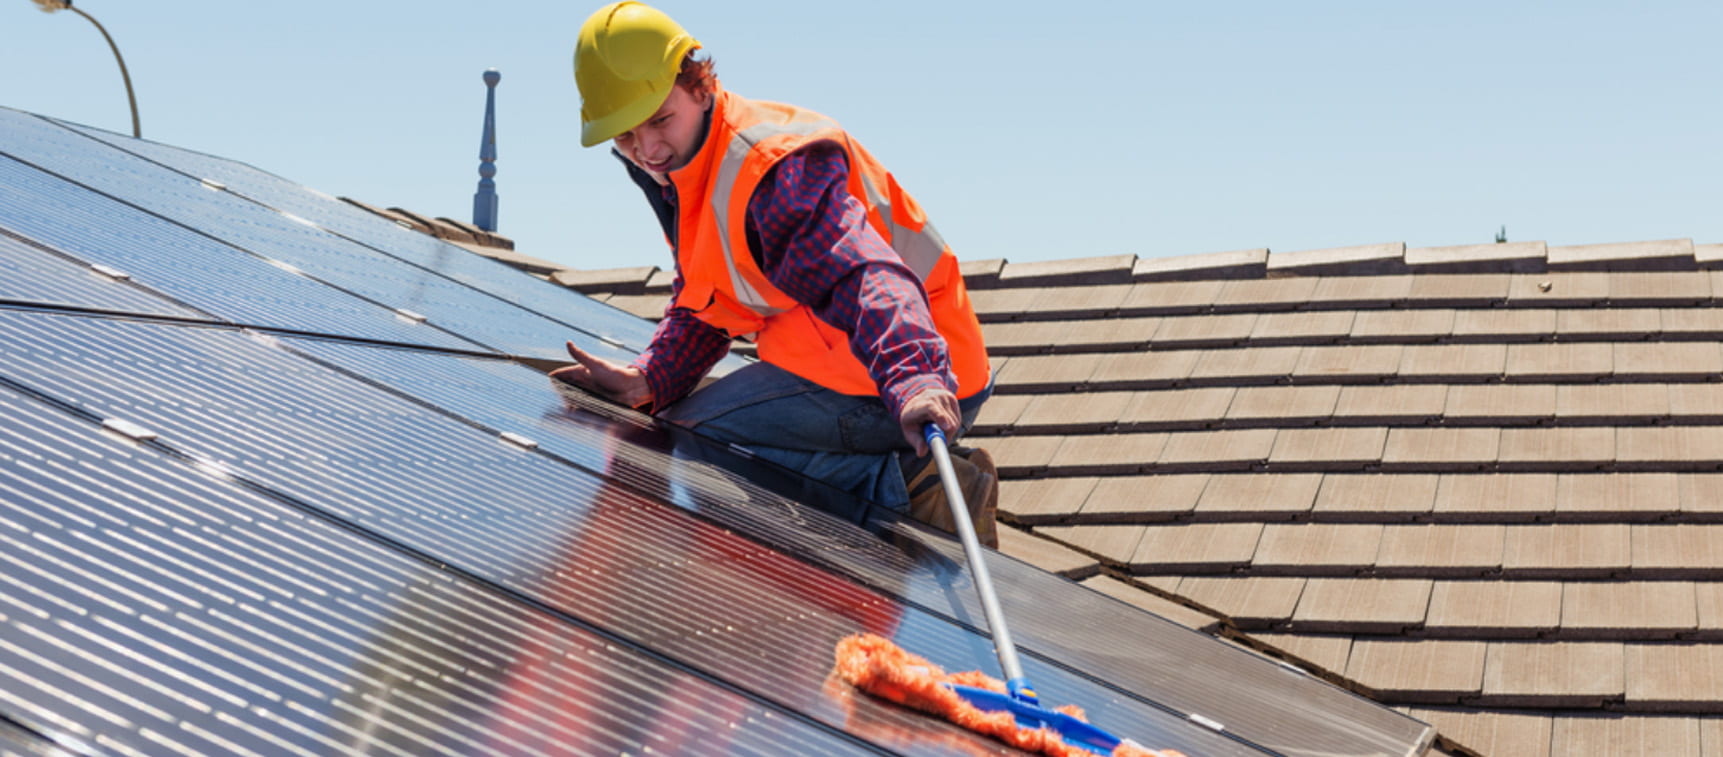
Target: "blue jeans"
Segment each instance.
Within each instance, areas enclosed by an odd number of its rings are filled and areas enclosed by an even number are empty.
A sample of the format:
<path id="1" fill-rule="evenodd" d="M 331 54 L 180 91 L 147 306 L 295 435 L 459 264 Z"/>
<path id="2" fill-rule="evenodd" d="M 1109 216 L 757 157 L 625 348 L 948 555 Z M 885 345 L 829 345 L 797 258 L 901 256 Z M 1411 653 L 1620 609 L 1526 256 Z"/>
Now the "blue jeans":
<path id="1" fill-rule="evenodd" d="M 735 444 L 762 458 L 898 512 L 907 510 L 909 498 L 899 459 L 914 460 L 900 428 L 879 397 L 840 394 L 767 363 L 761 362 L 739 369 L 670 406 L 658 416 L 718 441 Z M 980 407 L 991 394 L 992 386 L 959 402 L 964 433 L 972 427 Z"/>

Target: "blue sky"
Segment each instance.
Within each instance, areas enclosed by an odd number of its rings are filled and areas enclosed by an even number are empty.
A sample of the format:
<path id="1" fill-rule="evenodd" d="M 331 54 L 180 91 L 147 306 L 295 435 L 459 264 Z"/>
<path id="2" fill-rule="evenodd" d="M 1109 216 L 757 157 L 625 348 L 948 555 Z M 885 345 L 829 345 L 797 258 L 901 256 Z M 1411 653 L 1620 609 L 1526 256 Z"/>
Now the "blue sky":
<path id="1" fill-rule="evenodd" d="M 659 2 L 707 46 L 727 87 L 746 96 L 797 103 L 837 118 L 900 177 L 962 258 L 1028 261 L 1127 253 L 1152 257 L 1263 247 L 1285 251 L 1396 241 L 1422 246 L 1488 242 L 1503 224 L 1510 239 L 1574 244 L 1683 237 L 1723 243 L 1719 180 L 1723 175 L 1723 58 L 1716 51 L 1723 5 L 1715 2 L 1181 3 L 702 2 Z M 78 0 L 116 38 L 136 86 L 145 138 L 238 159 L 327 192 L 431 214 L 470 219 L 484 98 L 483 69 L 498 68 L 500 228 L 526 253 L 575 267 L 669 266 L 670 258 L 646 204 L 604 149 L 581 150 L 570 53 L 578 25 L 602 3 L 417 0 L 209 3 Z M 43 14 L 28 0 L 0 0 L 0 104 L 129 133 L 129 112 L 113 57 L 95 29 L 72 13 Z"/>

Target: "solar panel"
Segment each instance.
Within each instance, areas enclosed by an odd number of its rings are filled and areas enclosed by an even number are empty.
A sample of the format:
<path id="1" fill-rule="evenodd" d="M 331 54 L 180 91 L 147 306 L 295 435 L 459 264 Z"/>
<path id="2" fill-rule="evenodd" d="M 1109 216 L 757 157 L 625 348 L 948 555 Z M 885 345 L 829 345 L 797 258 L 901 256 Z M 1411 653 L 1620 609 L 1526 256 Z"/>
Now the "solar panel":
<path id="1" fill-rule="evenodd" d="M 107 751 L 472 753 L 477 752 L 974 753 L 998 747 L 971 732 L 861 696 L 831 677 L 833 644 L 851 631 L 874 630 L 950 669 L 993 668 L 991 651 L 956 543 L 728 448 L 552 383 L 502 353 L 568 326 L 478 290 L 507 284 L 500 269 L 430 265 L 339 204 L 244 165 L 0 111 L 35 123 L 1 132 L 0 272 L 0 654 L 0 731 L 0 743 L 92 745 Z M 988 556 L 1029 673 L 1050 698 L 1080 705 L 1107 728 L 1150 745 L 1200 754 L 1414 754 L 1430 739 L 1427 725 L 999 555 Z M 416 323 L 392 313 L 396 295 L 429 277 L 439 317 Z M 391 272 L 361 291 L 341 281 L 374 260 Z M 303 276 L 269 263 L 278 251 L 321 268 Z M 526 319 L 456 328 L 497 306 Z M 221 192 L 195 180 L 219 171 L 241 188 Z M 555 289 L 539 293 L 565 295 L 576 317 L 595 303 Z M 289 229 L 281 211 L 322 216 Z"/>

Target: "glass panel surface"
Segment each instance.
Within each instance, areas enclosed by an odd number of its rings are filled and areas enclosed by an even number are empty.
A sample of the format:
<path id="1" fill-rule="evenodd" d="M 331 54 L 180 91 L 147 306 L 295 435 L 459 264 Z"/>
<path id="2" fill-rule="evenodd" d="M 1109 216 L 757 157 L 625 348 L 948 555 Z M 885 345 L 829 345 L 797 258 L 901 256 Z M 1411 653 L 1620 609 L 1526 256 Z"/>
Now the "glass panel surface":
<path id="1" fill-rule="evenodd" d="M 84 264 L 0 232 L 0 300 L 23 304 L 71 307 L 189 318 L 205 319 L 211 316 L 172 302 L 139 286 L 128 279 L 118 279 L 99 272 Z"/>

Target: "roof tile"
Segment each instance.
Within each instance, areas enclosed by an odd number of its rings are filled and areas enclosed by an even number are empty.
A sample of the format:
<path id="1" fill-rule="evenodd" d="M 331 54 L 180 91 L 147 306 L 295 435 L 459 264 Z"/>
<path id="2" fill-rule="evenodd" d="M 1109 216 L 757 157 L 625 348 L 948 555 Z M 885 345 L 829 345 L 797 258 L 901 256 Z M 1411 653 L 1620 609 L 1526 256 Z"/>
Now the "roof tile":
<path id="1" fill-rule="evenodd" d="M 1529 520 L 1554 513 L 1557 505 L 1556 498 L 1558 480 L 1556 474 L 1445 474 L 1441 476 L 1434 503 L 1434 512 L 1452 521 L 1471 518 L 1496 520 L 1511 519 Z"/>
<path id="2" fill-rule="evenodd" d="M 1197 512 L 1219 514 L 1243 514 L 1258 518 L 1270 517 L 1271 512 L 1289 516 L 1307 511 L 1311 508 L 1322 476 L 1315 474 L 1243 474 L 1238 475 L 1215 475 L 1210 478 L 1195 508 Z"/>
<path id="3" fill-rule="evenodd" d="M 1162 520 L 1190 513 L 1195 507 L 1209 479 L 1209 473 L 1111 477 L 1103 478 L 1082 503 L 1080 518 L 1115 522 L 1123 520 Z"/>
<path id="4" fill-rule="evenodd" d="M 1588 519 L 1616 521 L 1672 517 L 1680 512 L 1681 494 L 1677 473 L 1604 473 L 1600 474 L 1558 474 L 1557 499 L 1557 512 L 1572 516 L 1584 516 Z"/>
<path id="5" fill-rule="evenodd" d="M 1723 568 L 1723 525 L 1709 524 L 1675 524 L 1671 525 L 1628 525 L 1632 532 L 1632 568 L 1636 575 L 1647 577 L 1703 575 L 1713 579 L 1716 571 Z"/>
<path id="6" fill-rule="evenodd" d="M 1267 264 L 1268 275 L 1291 273 L 1306 276 L 1330 273 L 1358 274 L 1362 273 L 1379 274 L 1403 270 L 1404 242 L 1393 242 L 1335 248 L 1286 252 L 1269 252 Z"/>
<path id="7" fill-rule="evenodd" d="M 1704 757 L 1708 753 L 1702 750 L 1700 721 L 1689 718 L 1656 717 L 1624 714 L 1580 714 L 1555 718 L 1552 731 L 1550 754 L 1583 757 L 1611 755 L 1656 755 L 1660 757 Z"/>
<path id="8" fill-rule="evenodd" d="M 1664 240 L 1548 247 L 1548 266 L 1552 270 L 1625 270 L 1632 266 L 1640 270 L 1666 270 L 1694 266 L 1694 250 L 1691 239 Z"/>
<path id="9" fill-rule="evenodd" d="M 1030 290 L 1037 293 L 1033 300 L 1023 309 L 1022 316 L 1027 318 L 1052 319 L 1096 318 L 1116 311 L 1132 287 L 1129 283 L 1091 286 L 1041 287 Z"/>
<path id="10" fill-rule="evenodd" d="M 1066 433 L 1099 432 L 1115 425 L 1126 408 L 1137 399 L 1137 393 L 1126 391 L 1045 394 L 1035 397 L 1016 419 L 1015 424 L 1020 431 L 1035 433 Z"/>
<path id="11" fill-rule="evenodd" d="M 1104 355 L 1087 378 L 1094 387 L 1125 388 L 1142 388 L 1167 385 L 1187 378 L 1202 357 L 1209 353 L 1204 350 L 1162 351 Z"/>
<path id="12" fill-rule="evenodd" d="M 1299 662 L 1301 666 L 1339 676 L 1345 671 L 1353 641 L 1352 637 L 1343 635 L 1319 635 L 1268 633 L 1251 633 L 1250 638 L 1275 649 Z M 1259 579 L 1267 581 L 1284 579 Z M 1291 594 L 1295 600 L 1297 593 Z"/>
<path id="13" fill-rule="evenodd" d="M 1690 308 L 1665 308 L 1660 311 L 1660 325 L 1659 332 L 1666 338 L 1678 339 L 1683 338 L 1702 338 L 1715 340 L 1723 337 L 1723 308 L 1707 307 L 1692 307 Z"/>
<path id="14" fill-rule="evenodd" d="M 1439 247 L 1410 248 L 1405 251 L 1405 264 L 1421 272 L 1470 273 L 1541 270 L 1545 264 L 1546 246 L 1541 240 L 1528 242 L 1496 243 Z"/>
<path id="15" fill-rule="evenodd" d="M 1020 320 L 1023 313 L 1031 309 L 1034 302 L 1045 290 L 1038 288 L 1015 288 L 1011 289 L 982 289 L 969 292 L 971 305 L 982 322 L 1000 322 Z"/>
<path id="16" fill-rule="evenodd" d="M 1012 528 L 999 528 L 1000 552 L 1028 563 L 1043 570 L 1075 580 L 1081 580 L 1097 574 L 1100 570 L 1100 564 L 1095 560 L 1049 540 Z"/>
<path id="17" fill-rule="evenodd" d="M 1108 563 L 1116 565 L 1128 565 L 1149 527 L 1142 525 L 1078 525 L 1074 526 L 1054 526 L 1036 527 L 1035 533 L 1097 556 Z"/>
<path id="18" fill-rule="evenodd" d="M 1056 522 L 1069 517 L 1080 510 L 1100 479 L 1093 477 L 1063 477 L 1023 480 L 1005 480 L 1000 483 L 998 510 L 1018 522 L 1031 524 Z"/>
<path id="19" fill-rule="evenodd" d="M 975 423 L 971 433 L 982 435 L 995 433 L 1012 427 L 1017 418 L 1036 396 L 1026 394 L 995 394 L 984 402 L 976 417 Z"/>
<path id="20" fill-rule="evenodd" d="M 1626 570 L 1632 563 L 1633 548 L 1630 527 L 1624 524 L 1584 525 L 1577 524 L 1512 525 L 1505 531 L 1502 567 L 1504 575 L 1526 578 L 1565 578 L 1606 577 Z"/>
<path id="21" fill-rule="evenodd" d="M 1652 305 L 1696 305 L 1709 301 L 1713 296 L 1710 277 L 1689 272 L 1631 272 L 1619 271 L 1608 273 L 1610 304 L 1615 307 L 1626 307 Z"/>
<path id="22" fill-rule="evenodd" d="M 1264 525 L 1258 523 L 1194 523 L 1149 526 L 1131 559 L 1130 569 L 1146 573 L 1184 571 L 1195 572 L 1222 572 L 1247 566 L 1256 549 Z"/>
<path id="23" fill-rule="evenodd" d="M 1446 423 L 1472 425 L 1503 425 L 1539 423 L 1554 420 L 1557 408 L 1557 389 L 1555 385 L 1535 384 L 1489 384 L 1456 385 L 1449 387 L 1445 406 L 1442 414 Z"/>
<path id="24" fill-rule="evenodd" d="M 1556 387 L 1555 413 L 1562 423 L 1597 423 L 1606 422 L 1617 425 L 1647 423 L 1666 418 L 1670 415 L 1669 391 L 1661 384 L 1616 383 L 1612 384 L 1571 384 Z M 1618 356 L 1617 365 L 1623 364 Z"/>
<path id="25" fill-rule="evenodd" d="M 1140 281 L 1182 280 L 1189 278 L 1214 279 L 1256 279 L 1264 276 L 1269 251 L 1265 248 L 1151 258 L 1139 258 L 1133 268 L 1133 276 Z"/>
<path id="26" fill-rule="evenodd" d="M 1488 644 L 1481 701 L 1502 706 L 1550 706 L 1595 707 L 1608 700 L 1621 698 L 1625 690 L 1623 670 L 1624 646 L 1619 643 L 1571 642 L 1497 642 Z M 1555 754 L 1574 754 L 1563 750 Z"/>
<path id="27" fill-rule="evenodd" d="M 1487 645 L 1483 642 L 1395 639 L 1391 640 L 1356 640 L 1352 646 L 1345 675 L 1384 702 L 1455 703 L 1482 690 Z"/>
<path id="28" fill-rule="evenodd" d="M 1259 628 L 1283 621 L 1291 617 L 1305 583 L 1304 578 L 1276 577 L 1256 577 L 1248 578 L 1188 576 L 1179 581 L 1177 591 L 1180 595 L 1222 614 L 1243 628 Z"/>
<path id="29" fill-rule="evenodd" d="M 1723 512 L 1723 474 L 1713 473 L 1683 473 L 1677 475 L 1681 512 L 1686 513 L 1710 513 Z"/>
<path id="30" fill-rule="evenodd" d="M 1266 524 L 1252 564 L 1253 571 L 1291 571 L 1301 575 L 1351 575 L 1363 572 L 1375 564 L 1383 526 L 1372 524 L 1313 524 Z"/>
<path id="31" fill-rule="evenodd" d="M 1619 340 L 1633 340 L 1649 338 L 1657 334 L 1661 326 L 1661 313 L 1655 308 L 1588 308 L 1584 309 L 1563 309 L 1557 311 L 1557 339 L 1586 340 L 1598 339 Z"/>
<path id="32" fill-rule="evenodd" d="M 998 286 L 998 279 L 1006 263 L 1006 259 L 1000 258 L 981 260 L 960 260 L 960 273 L 965 281 L 966 287 L 972 290 L 991 288 Z"/>
<path id="33" fill-rule="evenodd" d="M 1128 254 L 1118 255 L 1005 264 L 998 275 L 998 285 L 1003 287 L 1093 285 L 1130 282 L 1136 256 Z"/>
<path id="34" fill-rule="evenodd" d="M 1442 736 L 1461 745 L 1477 754 L 1488 755 L 1539 757 L 1550 757 L 1552 717 L 1541 714 L 1523 714 L 1503 711 L 1436 709 L 1411 709 L 1411 716 L 1435 725 Z"/>
<path id="35" fill-rule="evenodd" d="M 1497 457 L 1500 428 L 1458 428 L 1450 427 L 1416 428 L 1401 427 L 1389 429 L 1382 460 L 1385 469 L 1430 471 L 1478 469 L 1495 464 Z"/>
<path id="36" fill-rule="evenodd" d="M 1069 436 L 1050 462 L 1049 467 L 1065 475 L 1090 474 L 1114 474 L 1138 472 L 1156 461 L 1168 443 L 1168 433 L 1124 433 Z"/>
<path id="37" fill-rule="evenodd" d="M 1723 628 L 1723 583 L 1708 580 L 1695 584 L 1697 626 L 1702 629 L 1716 629 Z"/>
<path id="38" fill-rule="evenodd" d="M 1311 302 L 1325 308 L 1367 308 L 1390 307 L 1404 302 L 1410 293 L 1414 277 L 1407 275 L 1384 275 L 1380 276 L 1326 276 L 1321 278 L 1311 297 Z"/>
<path id="39" fill-rule="evenodd" d="M 1435 309 L 1404 309 L 1359 311 L 1352 325 L 1350 335 L 1353 343 L 1385 342 L 1394 343 L 1432 342 L 1445 338 L 1453 332 L 1456 318 L 1456 310 L 1435 307 Z"/>
<path id="40" fill-rule="evenodd" d="M 1449 387 L 1441 384 L 1392 384 L 1380 385 L 1346 386 L 1341 389 L 1333 414 L 1335 423 L 1414 425 L 1423 424 L 1442 416 L 1446 404 Z"/>
<path id="41" fill-rule="evenodd" d="M 603 292 L 618 294 L 643 294 L 649 278 L 660 270 L 655 266 L 639 266 L 635 267 L 591 270 L 562 269 L 552 273 L 550 278 L 552 282 L 584 293 Z"/>
<path id="42" fill-rule="evenodd" d="M 1559 311 L 1553 309 L 1533 308 L 1462 309 L 1456 313 L 1451 331 L 1455 341 L 1487 341 L 1491 342 L 1536 341 L 1554 338 Z"/>
<path id="43" fill-rule="evenodd" d="M 1269 465 L 1282 470 L 1307 469 L 1335 470 L 1360 469 L 1380 462 L 1388 432 L 1386 427 L 1329 427 L 1310 429 L 1280 429 L 1268 459 Z"/>
<path id="44" fill-rule="evenodd" d="M 1224 287 L 1224 282 L 1216 280 L 1181 282 L 1147 282 L 1135 284 L 1119 304 L 1121 313 L 1129 315 L 1190 313 L 1203 311 L 1211 307 Z"/>
<path id="45" fill-rule="evenodd" d="M 1607 302 L 1610 286 L 1608 274 L 1601 272 L 1551 272 L 1515 274 L 1509 287 L 1507 304 L 1512 307 L 1587 307 Z"/>
<path id="46" fill-rule="evenodd" d="M 1505 527 L 1500 525 L 1422 525 L 1394 525 L 1385 527 L 1377 560 L 1377 575 L 1444 576 L 1470 576 L 1481 575 L 1499 570 L 1503 559 Z"/>
<path id="47" fill-rule="evenodd" d="M 1106 575 L 1097 575 L 1081 581 L 1083 586 L 1137 607 L 1177 624 L 1200 631 L 1212 629 L 1219 624 L 1219 620 L 1215 617 L 1150 593 L 1132 585 Z"/>
<path id="48" fill-rule="evenodd" d="M 1366 346 L 1315 346 L 1303 348 L 1292 371 L 1294 381 L 1307 382 L 1372 383 L 1394 376 L 1401 362 L 1403 348 L 1399 345 L 1370 345 Z"/>
<path id="49" fill-rule="evenodd" d="M 1614 461 L 1616 428 L 1605 427 L 1503 428 L 1500 433 L 1498 464 L 1499 470 L 1592 470 L 1607 466 Z"/>
<path id="50" fill-rule="evenodd" d="M 1531 637 L 1558 628 L 1562 615 L 1562 584 L 1551 581 L 1517 581 L 1481 580 L 1477 581 L 1439 581 L 1434 586 L 1425 629 L 1430 634 L 1451 634 L 1471 636 L 1486 634 L 1494 638 Z"/>
<path id="51" fill-rule="evenodd" d="M 1444 379 L 1450 381 L 1480 381 L 1496 379 L 1504 375 L 1508 345 L 1502 344 L 1441 344 L 1437 345 L 1418 345 L 1404 347 L 1398 373 L 1402 380 Z"/>
<path id="52" fill-rule="evenodd" d="M 1561 632 L 1564 638 L 1645 639 L 1674 637 L 1679 633 L 1697 628 L 1696 592 L 1693 583 L 1678 581 L 1635 581 L 1631 582 L 1568 582 L 1563 587 Z"/>
<path id="53" fill-rule="evenodd" d="M 1064 436 L 1012 436 L 1006 437 L 988 438 L 985 444 L 1003 477 L 1022 476 L 1041 470 L 1045 470 L 1065 440 Z"/>
<path id="54" fill-rule="evenodd" d="M 1630 707 L 1653 705 L 1689 711 L 1723 712 L 1723 646 L 1715 644 L 1629 644 L 1626 648 L 1627 701 Z M 1688 719 L 1684 723 L 1696 726 L 1698 722 Z M 1669 755 L 1673 752 L 1644 752 Z"/>
<path id="55" fill-rule="evenodd" d="M 1605 343 L 1538 343 L 1508 345 L 1505 369 L 1506 379 L 1510 381 L 1596 380 L 1610 376 L 1614 368 L 1612 345 Z"/>
<path id="56" fill-rule="evenodd" d="M 1692 422 L 1723 423 L 1723 384 L 1713 383 L 1702 384 L 1671 384 L 1666 386 L 1671 415 Z"/>
<path id="57" fill-rule="evenodd" d="M 1164 467 L 1200 467 L 1206 470 L 1230 470 L 1247 469 L 1265 461 L 1271 451 L 1276 431 L 1272 429 L 1243 429 L 1203 432 L 1171 433 L 1156 463 Z"/>
<path id="58" fill-rule="evenodd" d="M 1224 381 L 1235 383 L 1277 383 L 1292 374 L 1299 361 L 1301 351 L 1309 348 L 1286 346 L 1256 348 L 1204 350 L 1191 370 L 1188 377 L 1191 381 L 1209 383 Z"/>
<path id="59" fill-rule="evenodd" d="M 1482 274 L 1422 274 L 1415 277 L 1409 300 L 1415 307 L 1489 307 L 1503 302 L 1508 297 L 1511 275 L 1504 273 L 1486 273 Z"/>
<path id="60" fill-rule="evenodd" d="M 1352 330 L 1353 320 L 1356 314 L 1349 310 L 1328 310 L 1262 314 L 1258 317 L 1249 336 L 1250 341 L 1255 344 L 1333 342 L 1345 339 Z"/>
<path id="61" fill-rule="evenodd" d="M 1624 427 L 1616 429 L 1616 458 L 1620 468 L 1706 469 L 1713 470 L 1723 463 L 1723 426 L 1683 426 L 1679 427 Z"/>
<path id="62" fill-rule="evenodd" d="M 1381 517 L 1387 513 L 1402 514 L 1407 517 L 1430 512 L 1436 496 L 1438 476 L 1434 474 L 1328 474 L 1323 477 L 1312 511 L 1333 520 L 1349 517 Z"/>
<path id="63" fill-rule="evenodd" d="M 1613 345 L 1614 376 L 1620 380 L 1702 381 L 1714 380 L 1723 373 L 1723 352 L 1715 341 L 1691 342 L 1618 343 Z"/>
<path id="64" fill-rule="evenodd" d="M 1253 313 L 1236 313 L 1221 315 L 1197 315 L 1165 317 L 1153 335 L 1153 344 L 1159 349 L 1228 346 L 1240 343 L 1248 339 L 1259 316 Z"/>
<path id="65" fill-rule="evenodd" d="M 1216 297 L 1214 305 L 1217 309 L 1262 311 L 1295 309 L 1302 306 L 1310 300 L 1318 281 L 1316 277 L 1290 277 L 1282 278 L 1233 280 L 1226 283 Z"/>
<path id="66" fill-rule="evenodd" d="M 1311 424 L 1328 419 L 1332 415 L 1342 388 L 1335 385 L 1289 386 L 1280 385 L 1238 388 L 1229 406 L 1224 409 L 1226 422 L 1233 425 L 1256 425 L 1266 421 L 1276 426 Z"/>
<path id="67" fill-rule="evenodd" d="M 1308 580 L 1292 619 L 1292 628 L 1301 631 L 1329 631 L 1395 633 L 1423 624 L 1433 582 L 1426 579 L 1324 578 L 1313 578 Z"/>
<path id="68" fill-rule="evenodd" d="M 1204 388 L 1153 390 L 1139 392 L 1117 418 L 1121 428 L 1179 428 L 1184 429 L 1209 427 L 1224 416 L 1233 402 L 1235 389 L 1228 387 L 1210 387 Z"/>

